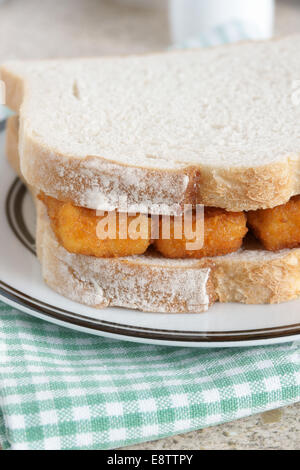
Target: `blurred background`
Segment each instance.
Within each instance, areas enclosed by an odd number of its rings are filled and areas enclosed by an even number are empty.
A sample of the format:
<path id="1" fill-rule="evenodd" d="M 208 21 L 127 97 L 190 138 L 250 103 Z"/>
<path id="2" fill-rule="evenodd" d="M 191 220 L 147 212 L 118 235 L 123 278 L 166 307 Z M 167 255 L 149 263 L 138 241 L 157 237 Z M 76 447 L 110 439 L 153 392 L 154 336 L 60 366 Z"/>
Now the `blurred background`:
<path id="1" fill-rule="evenodd" d="M 160 50 L 192 38 L 192 40 L 207 29 L 229 20 L 242 20 L 245 26 L 251 28 L 252 35 L 267 36 L 272 22 L 272 0 L 169 0 L 97 0 L 0 0 L 0 61 L 12 58 L 33 58 L 106 55 L 111 54 L 137 53 Z M 276 35 L 300 32 L 300 0 L 277 0 L 275 10 L 274 31 Z"/>
<path id="2" fill-rule="evenodd" d="M 300 32 L 300 0 L 41 0 L 0 0 L 0 63 L 15 58 L 25 59 L 132 54 L 163 50 L 170 48 L 184 48 L 208 46 L 248 39 L 262 39 L 274 36 Z M 4 105 L 4 89 L 0 89 L 0 128 L 4 125 L 3 121 L 10 112 Z"/>
<path id="3" fill-rule="evenodd" d="M 300 0 L 142 0 L 0 0 L 0 62 L 16 58 L 27 59 L 125 54 L 164 50 L 171 47 L 193 47 L 206 46 L 248 38 L 257 39 L 300 32 Z M 183 438 L 174 437 L 140 447 L 142 449 L 188 449 L 199 448 L 199 436 L 201 432 L 201 448 L 207 449 L 258 448 L 296 448 L 298 444 L 296 432 L 299 427 L 297 409 L 293 406 L 283 410 L 274 410 L 258 417 L 254 416 L 241 421 L 190 433 Z M 0 102 L 0 129 L 4 127 L 4 120 L 9 111 Z"/>

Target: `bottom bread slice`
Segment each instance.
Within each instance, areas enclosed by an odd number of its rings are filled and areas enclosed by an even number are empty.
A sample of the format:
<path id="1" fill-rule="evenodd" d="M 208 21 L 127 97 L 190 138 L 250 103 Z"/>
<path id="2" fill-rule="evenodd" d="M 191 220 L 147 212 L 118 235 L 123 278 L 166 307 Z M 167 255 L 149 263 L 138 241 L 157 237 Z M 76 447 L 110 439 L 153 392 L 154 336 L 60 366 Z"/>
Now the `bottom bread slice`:
<path id="1" fill-rule="evenodd" d="M 166 259 L 151 251 L 145 255 L 122 258 L 98 258 L 69 253 L 58 242 L 51 228 L 45 206 L 41 201 L 37 200 L 37 251 L 42 267 L 42 272 L 46 283 L 57 292 L 70 299 L 97 308 L 103 308 L 109 306 L 118 306 L 153 312 L 184 313 L 205 312 L 214 301 L 227 302 L 237 302 L 250 304 L 277 303 L 297 298 L 300 294 L 300 249 L 285 250 L 275 253 L 263 250 L 252 240 L 248 241 L 245 247 L 237 252 L 229 255 L 198 260 Z"/>
<path id="2" fill-rule="evenodd" d="M 300 296 L 300 248 L 282 250 L 278 252 L 272 252 L 262 249 L 260 243 L 250 237 L 245 242 L 243 248 L 237 252 L 224 256 L 213 258 L 214 268 L 212 268 L 212 274 L 215 287 L 215 298 L 220 302 L 236 302 L 250 304 L 279 303 L 295 299 Z"/>

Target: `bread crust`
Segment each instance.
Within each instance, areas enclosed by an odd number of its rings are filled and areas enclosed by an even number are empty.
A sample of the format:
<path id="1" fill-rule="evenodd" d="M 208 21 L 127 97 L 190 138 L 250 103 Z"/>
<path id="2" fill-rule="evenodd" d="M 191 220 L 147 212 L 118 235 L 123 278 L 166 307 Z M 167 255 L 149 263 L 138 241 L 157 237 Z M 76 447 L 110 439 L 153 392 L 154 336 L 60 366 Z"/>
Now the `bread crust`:
<path id="1" fill-rule="evenodd" d="M 52 149 L 43 146 L 31 136 L 23 132 L 21 139 L 23 146 L 21 166 L 23 176 L 30 185 L 57 199 L 92 209 L 107 210 L 120 209 L 120 200 L 126 199 L 129 206 L 135 211 L 164 214 L 180 215 L 185 205 L 202 204 L 206 206 L 217 207 L 236 212 L 270 208 L 287 202 L 291 197 L 300 193 L 300 178 L 299 161 L 293 158 L 267 165 L 250 168 L 238 168 L 234 169 L 188 166 L 179 170 L 154 169 L 125 165 L 102 158 L 91 156 L 80 159 L 54 153 Z"/>
<path id="2" fill-rule="evenodd" d="M 29 137 L 25 141 L 22 164 L 22 175 L 29 185 L 57 199 L 92 209 L 105 210 L 119 209 L 119 200 L 126 198 L 129 206 L 138 211 L 142 208 L 154 207 L 153 213 L 170 214 L 170 209 L 179 216 L 185 204 L 201 204 L 223 208 L 229 211 L 253 210 L 272 207 L 286 203 L 291 197 L 300 193 L 300 173 L 298 161 L 288 160 L 271 165 L 247 169 L 199 169 L 191 167 L 180 170 L 162 170 L 131 167 L 95 157 L 87 157 L 82 160 L 67 158 L 53 153 L 50 149 L 46 149 Z M 14 155 L 19 148 L 15 143 L 18 138 L 18 116 L 12 116 L 8 119 L 6 140 L 7 154 L 10 160 L 19 161 Z M 128 181 L 136 182 L 128 185 Z M 147 192 L 141 189 L 147 187 Z M 157 203 L 160 208 L 154 208 Z"/>
<path id="3" fill-rule="evenodd" d="M 254 250 L 250 250 L 246 247 L 236 253 L 217 258 L 214 258 L 214 267 L 213 274 L 215 289 L 215 295 L 220 303 L 235 302 L 247 304 L 273 304 L 285 302 L 298 298 L 300 295 L 300 248 L 282 250 L 276 253 L 272 253 L 262 249 L 258 243 L 258 247 Z"/>
<path id="4" fill-rule="evenodd" d="M 6 156 L 11 166 L 20 178 L 22 178 L 22 175 L 20 167 L 20 162 L 18 148 L 18 129 L 19 125 L 17 116 L 12 116 L 7 119 L 6 123 L 6 127 L 5 146 Z"/>

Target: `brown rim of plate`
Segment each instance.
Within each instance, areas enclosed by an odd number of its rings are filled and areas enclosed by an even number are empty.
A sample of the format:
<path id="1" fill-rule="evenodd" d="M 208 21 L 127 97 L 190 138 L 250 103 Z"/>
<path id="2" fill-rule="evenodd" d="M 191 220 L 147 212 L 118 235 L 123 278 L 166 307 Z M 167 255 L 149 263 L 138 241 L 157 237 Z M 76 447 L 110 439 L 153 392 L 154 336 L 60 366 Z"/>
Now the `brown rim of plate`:
<path id="1" fill-rule="evenodd" d="M 0 295 L 13 302 L 19 305 L 49 318 L 58 320 L 68 324 L 83 327 L 91 330 L 101 331 L 125 337 L 132 337 L 156 340 L 205 343 L 216 342 L 221 346 L 223 342 L 229 342 L 261 340 L 279 338 L 292 336 L 300 334 L 300 324 L 296 324 L 262 329 L 219 332 L 215 331 L 198 331 L 161 330 L 159 329 L 138 327 L 100 320 L 74 313 L 46 303 L 21 292 L 0 280 Z M 23 212 L 23 203 L 27 190 L 24 184 L 17 177 L 9 189 L 6 200 L 6 216 L 11 229 L 19 241 L 28 250 L 35 255 L 35 242 L 27 226 Z"/>

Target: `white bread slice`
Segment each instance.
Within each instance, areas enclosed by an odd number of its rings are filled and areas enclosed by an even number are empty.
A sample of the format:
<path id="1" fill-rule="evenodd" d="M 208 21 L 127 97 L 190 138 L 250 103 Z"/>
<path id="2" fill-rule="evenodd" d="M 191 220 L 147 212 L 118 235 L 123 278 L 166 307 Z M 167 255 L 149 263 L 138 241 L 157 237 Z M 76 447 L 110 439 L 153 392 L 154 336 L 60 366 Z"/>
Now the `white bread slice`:
<path id="1" fill-rule="evenodd" d="M 300 249 L 284 250 L 274 253 L 261 249 L 258 243 L 249 239 L 242 250 L 229 255 L 199 260 L 168 260 L 154 253 L 135 257 L 108 259 L 101 259 L 68 253 L 57 241 L 52 231 L 44 204 L 37 199 L 37 250 L 46 283 L 57 292 L 75 301 L 99 308 L 111 305 L 134 308 L 147 311 L 168 312 L 204 312 L 214 301 L 227 302 L 238 302 L 251 304 L 283 302 L 300 297 Z M 7 156 L 13 167 L 18 170 L 17 133 L 17 119 L 14 117 L 9 120 L 7 130 Z"/>
<path id="2" fill-rule="evenodd" d="M 31 185 L 58 199 L 69 200 L 78 205 L 95 209 L 111 210 L 119 207 L 120 198 L 128 197 L 128 204 L 135 206 L 161 204 L 170 205 L 196 202 L 235 211 L 271 207 L 284 203 L 292 196 L 300 193 L 300 109 L 297 86 L 300 75 L 300 35 L 264 42 L 252 42 L 195 51 L 176 51 L 138 57 L 108 58 L 27 62 L 17 61 L 8 63 L 1 68 L 1 75 L 6 84 L 8 105 L 20 113 L 20 141 L 21 167 L 24 178 Z M 169 208 L 156 209 L 162 213 L 167 213 Z"/>

